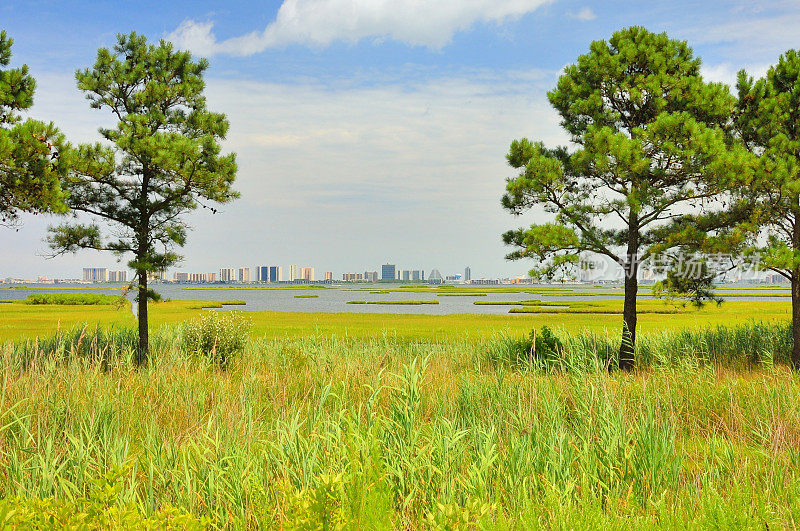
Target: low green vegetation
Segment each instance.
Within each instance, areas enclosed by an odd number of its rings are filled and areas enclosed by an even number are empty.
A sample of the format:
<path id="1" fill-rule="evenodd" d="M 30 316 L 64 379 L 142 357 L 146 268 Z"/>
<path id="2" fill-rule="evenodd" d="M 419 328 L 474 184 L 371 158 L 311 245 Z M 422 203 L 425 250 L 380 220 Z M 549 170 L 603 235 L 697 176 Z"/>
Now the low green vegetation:
<path id="1" fill-rule="evenodd" d="M 439 304 L 439 300 L 392 300 L 370 301 L 354 300 L 356 301 L 348 301 L 347 304 L 361 304 L 384 305 L 432 305 Z"/>
<path id="2" fill-rule="evenodd" d="M 617 300 L 604 300 L 600 301 L 523 301 L 516 303 L 517 307 L 510 308 L 509 313 L 524 313 L 533 314 L 537 313 L 598 314 L 616 314 L 621 315 L 623 311 L 623 301 Z M 685 312 L 688 307 L 670 301 L 650 300 L 638 301 L 637 314 L 675 314 Z"/>
<path id="3" fill-rule="evenodd" d="M 440 297 L 456 297 L 460 296 L 473 297 L 478 297 L 487 296 L 488 294 L 484 292 L 476 292 L 474 293 L 438 293 L 437 296 Z"/>
<path id="4" fill-rule="evenodd" d="M 226 368 L 230 362 L 232 357 L 242 351 L 247 343 L 251 325 L 250 319 L 240 312 L 226 312 L 222 314 L 206 313 L 197 318 L 182 324 L 180 331 L 180 342 L 182 350 L 197 356 L 205 357 L 214 364 L 221 368 Z"/>
<path id="5" fill-rule="evenodd" d="M 162 327 L 152 333 L 150 364 L 136 370 L 137 333 L 133 327 L 108 330 L 78 327 L 49 337 L 0 346 L 0 377 L 5 382 L 0 437 L 7 474 L 0 474 L 1 510 L 7 526 L 36 527 L 83 522 L 100 527 L 251 528 L 255 527 L 306 528 L 353 526 L 357 528 L 645 528 L 650 527 L 791 528 L 800 517 L 800 463 L 792 434 L 800 432 L 800 379 L 785 367 L 792 346 L 788 323 L 716 327 L 641 335 L 637 345 L 638 373 L 609 372 L 618 350 L 616 334 L 572 333 L 556 329 L 496 334 L 480 339 L 419 340 L 390 337 L 344 338 L 310 332 L 301 337 L 245 340 L 247 323 L 233 324 L 234 314 L 211 312 L 187 325 Z"/>
<path id="6" fill-rule="evenodd" d="M 299 299 L 308 298 L 317 298 L 320 296 L 316 294 L 301 294 L 299 295 L 294 295 L 294 298 L 301 298 Z"/>
<path id="7" fill-rule="evenodd" d="M 225 306 L 242 306 L 246 305 L 246 301 L 242 300 L 227 300 L 223 301 L 187 301 L 189 309 L 217 309 L 222 308 Z"/>
<path id="8" fill-rule="evenodd" d="M 389 305 L 386 313 L 350 313 L 251 311 L 247 313 L 253 323 L 252 336 L 273 338 L 300 337 L 313 333 L 326 336 L 370 338 L 387 335 L 410 340 L 447 340 L 460 337 L 476 340 L 488 337 L 502 330 L 519 333 L 544 326 L 576 333 L 587 330 L 603 333 L 616 331 L 618 316 L 600 313 L 518 314 L 499 315 L 479 314 L 456 314 L 432 315 L 391 313 Z M 0 305 L 0 341 L 48 336 L 58 330 L 84 323 L 103 327 L 130 326 L 136 321 L 129 304 L 119 307 L 112 305 L 72 306 L 46 305 L 27 305 L 20 301 Z M 786 301 L 727 301 L 720 307 L 710 305 L 699 310 L 688 307 L 675 314 L 641 314 L 638 326 L 645 332 L 722 325 L 731 326 L 755 320 L 769 322 L 791 320 L 791 305 Z M 150 302 L 150 310 L 153 328 L 166 324 L 178 324 L 196 317 L 203 307 L 222 305 L 216 301 L 173 301 Z M 664 304 L 660 301 L 642 301 L 648 303 Z"/>
<path id="9" fill-rule="evenodd" d="M 86 305 L 114 305 L 127 304 L 127 301 L 122 296 L 114 295 L 106 295 L 91 293 L 47 293 L 43 294 L 30 294 L 23 302 L 28 305 L 71 305 L 75 306 Z"/>

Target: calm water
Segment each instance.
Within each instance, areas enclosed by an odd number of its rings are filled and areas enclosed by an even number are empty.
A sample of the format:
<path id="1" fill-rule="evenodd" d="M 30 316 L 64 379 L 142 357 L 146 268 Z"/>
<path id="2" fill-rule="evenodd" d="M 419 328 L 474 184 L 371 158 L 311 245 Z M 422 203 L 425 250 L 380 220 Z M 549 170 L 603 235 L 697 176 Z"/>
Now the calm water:
<path id="1" fill-rule="evenodd" d="M 525 293 L 490 293 L 486 296 L 438 296 L 434 293 L 369 293 L 368 288 L 375 290 L 387 289 L 387 285 L 358 285 L 358 287 L 338 287 L 319 289 L 189 290 L 185 285 L 155 284 L 153 288 L 161 294 L 164 299 L 210 301 L 243 300 L 247 304 L 242 306 L 225 306 L 226 310 L 305 312 L 393 313 L 410 314 L 452 314 L 465 313 L 488 314 L 508 314 L 509 306 L 474 305 L 474 301 L 497 301 L 510 302 L 534 299 L 568 301 L 622 299 L 622 291 L 619 296 L 598 295 L 594 296 L 549 296 Z M 107 285 L 105 289 L 95 289 L 103 285 L 65 285 L 65 289 L 14 289 L 0 288 L 0 300 L 21 300 L 34 293 L 79 292 L 107 294 L 120 293 L 120 285 Z M 438 305 L 390 305 L 346 304 L 354 300 L 374 301 L 383 300 L 439 300 Z M 789 301 L 787 297 L 727 297 L 728 300 L 742 300 L 759 301 L 778 300 Z M 582 292 L 607 292 L 615 289 L 608 287 L 579 287 Z M 314 298 L 296 298 L 295 295 L 318 295 Z M 645 291 L 641 296 L 648 298 Z"/>

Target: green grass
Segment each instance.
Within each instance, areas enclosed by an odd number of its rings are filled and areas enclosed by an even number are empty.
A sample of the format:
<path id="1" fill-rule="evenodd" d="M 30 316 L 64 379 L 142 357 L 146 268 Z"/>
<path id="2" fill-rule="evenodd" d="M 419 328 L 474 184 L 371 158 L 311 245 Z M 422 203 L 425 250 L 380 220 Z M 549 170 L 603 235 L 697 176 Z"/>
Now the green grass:
<path id="1" fill-rule="evenodd" d="M 422 305 L 439 304 L 439 301 L 435 300 L 393 300 L 371 301 L 355 300 L 353 301 L 348 301 L 347 304 L 361 304 L 384 305 Z"/>
<path id="2" fill-rule="evenodd" d="M 790 334 L 785 324 L 640 334 L 640 354 L 646 365 L 632 375 L 607 372 L 601 352 L 615 351 L 616 337 L 558 331 L 567 349 L 552 370 L 507 364 L 502 357 L 509 336 L 500 333 L 483 339 L 417 340 L 383 336 L 353 339 L 312 332 L 297 338 L 253 339 L 224 371 L 181 349 L 184 340 L 176 327 L 153 331 L 153 363 L 139 371 L 129 365 L 136 339 L 132 328 L 108 333 L 77 329 L 43 341 L 0 347 L 0 377 L 3 383 L 0 431 L 0 509 L 5 527 L 145 527 L 143 520 L 170 521 L 175 528 L 197 527 L 201 517 L 214 528 L 298 528 L 509 529 L 795 528 L 800 518 L 800 377 L 783 366 Z"/>
<path id="3" fill-rule="evenodd" d="M 544 313 L 585 314 L 616 314 L 621 315 L 623 311 L 623 301 L 619 300 L 587 301 L 539 301 L 531 300 L 517 302 L 518 307 L 511 308 L 508 313 L 525 313 L 529 314 Z M 689 306 L 658 300 L 640 300 L 637 304 L 637 314 L 671 314 L 684 313 L 689 310 Z"/>
<path id="4" fill-rule="evenodd" d="M 125 303 L 125 299 L 121 296 L 115 295 L 104 295 L 92 293 L 46 293 L 44 294 L 33 294 L 28 296 L 23 302 L 28 305 L 115 305 L 120 305 Z"/>
<path id="5" fill-rule="evenodd" d="M 294 298 L 316 298 L 320 297 L 316 294 L 302 294 L 298 295 L 294 295 Z"/>
<path id="6" fill-rule="evenodd" d="M 242 300 L 228 300 L 224 301 L 183 301 L 187 303 L 187 309 L 192 310 L 215 309 L 223 308 L 225 306 L 241 306 L 246 305 L 246 301 Z"/>
<path id="7" fill-rule="evenodd" d="M 471 339 L 487 338 L 501 330 L 520 333 L 545 325 L 575 333 L 586 330 L 617 334 L 622 325 L 620 315 L 583 313 L 499 315 L 465 314 L 433 315 L 419 315 L 384 313 L 332 313 L 247 311 L 253 323 L 253 336 L 275 338 L 302 337 L 311 333 L 329 336 L 366 338 L 388 336 L 416 340 L 446 340 L 463 337 Z M 0 341 L 49 335 L 59 328 L 64 329 L 80 323 L 97 324 L 101 326 L 133 325 L 134 321 L 129 304 L 122 308 L 111 306 L 29 306 L 17 301 L 9 304 L 0 304 Z M 755 319 L 771 322 L 791 319 L 789 301 L 727 301 L 720 307 L 711 304 L 700 310 L 688 307 L 679 313 L 670 315 L 642 314 L 637 324 L 642 332 L 741 324 Z M 214 302 L 190 301 L 165 301 L 150 304 L 151 325 L 155 328 L 163 324 L 180 323 L 196 317 L 203 306 Z"/>

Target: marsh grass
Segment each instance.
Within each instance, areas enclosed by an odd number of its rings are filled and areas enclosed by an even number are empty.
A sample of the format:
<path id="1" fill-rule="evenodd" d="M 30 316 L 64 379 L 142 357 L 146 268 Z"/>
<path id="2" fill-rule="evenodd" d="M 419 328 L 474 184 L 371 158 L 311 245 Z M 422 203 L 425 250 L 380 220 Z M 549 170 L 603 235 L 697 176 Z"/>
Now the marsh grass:
<path id="1" fill-rule="evenodd" d="M 124 297 L 117 295 L 107 295 L 92 293 L 42 293 L 29 295 L 23 302 L 28 305 L 74 305 L 78 306 L 87 305 L 121 305 L 125 301 Z"/>
<path id="2" fill-rule="evenodd" d="M 348 301 L 347 304 L 360 304 L 383 305 L 434 305 L 439 304 L 439 300 L 387 300 L 371 301 L 356 300 L 352 301 Z"/>
<path id="3" fill-rule="evenodd" d="M 156 519 L 173 511 L 191 525 L 205 517 L 214 527 L 361 528 L 551 527 L 555 528 L 746 527 L 795 527 L 800 509 L 800 381 L 785 366 L 788 326 L 756 325 L 640 336 L 641 371 L 632 375 L 607 372 L 606 366 L 616 349 L 614 337 L 556 332 L 562 346 L 550 364 L 511 363 L 497 352 L 513 335 L 500 333 L 488 341 L 410 341 L 390 336 L 362 339 L 315 335 L 298 338 L 250 340 L 224 370 L 208 358 L 185 351 L 181 330 L 172 326 L 154 332 L 151 364 L 138 371 L 131 366 L 132 331 L 70 330 L 45 340 L 4 345 L 0 353 L 0 495 L 28 508 L 43 505 L 56 515 L 89 505 L 99 515 L 114 509 L 135 518 Z M 105 497 L 98 498 L 97 484 L 106 485 L 110 473 L 115 478 Z M 113 518 L 108 526 L 125 527 Z"/>

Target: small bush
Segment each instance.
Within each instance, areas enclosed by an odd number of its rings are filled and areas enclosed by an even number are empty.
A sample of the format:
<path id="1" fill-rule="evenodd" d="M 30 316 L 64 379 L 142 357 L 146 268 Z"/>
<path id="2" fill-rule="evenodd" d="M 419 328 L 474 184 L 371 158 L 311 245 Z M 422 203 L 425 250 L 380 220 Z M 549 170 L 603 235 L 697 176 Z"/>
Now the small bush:
<path id="1" fill-rule="evenodd" d="M 538 332 L 534 329 L 527 337 L 519 338 L 504 336 L 493 342 L 489 349 L 491 361 L 509 363 L 514 366 L 536 362 L 548 363 L 558 359 L 564 350 L 562 342 L 546 325 Z"/>
<path id="2" fill-rule="evenodd" d="M 239 312 L 208 312 L 198 319 L 184 324 L 182 331 L 182 346 L 184 350 L 190 353 L 207 357 L 211 361 L 223 368 L 227 366 L 233 356 L 243 351 L 252 325 L 249 319 Z"/>

